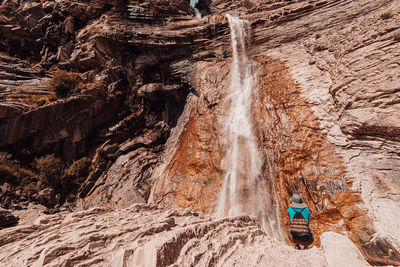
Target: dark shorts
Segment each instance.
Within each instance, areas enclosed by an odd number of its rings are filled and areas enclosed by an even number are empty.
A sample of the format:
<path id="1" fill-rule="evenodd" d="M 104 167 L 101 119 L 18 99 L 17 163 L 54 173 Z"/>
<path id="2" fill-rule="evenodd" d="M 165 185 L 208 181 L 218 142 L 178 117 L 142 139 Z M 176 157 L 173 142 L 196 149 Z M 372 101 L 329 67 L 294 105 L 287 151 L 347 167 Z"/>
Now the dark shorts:
<path id="1" fill-rule="evenodd" d="M 295 244 L 302 245 L 306 247 L 313 243 L 314 239 L 313 235 L 312 235 L 301 237 L 294 235 L 289 231 L 288 232 L 288 238 Z"/>

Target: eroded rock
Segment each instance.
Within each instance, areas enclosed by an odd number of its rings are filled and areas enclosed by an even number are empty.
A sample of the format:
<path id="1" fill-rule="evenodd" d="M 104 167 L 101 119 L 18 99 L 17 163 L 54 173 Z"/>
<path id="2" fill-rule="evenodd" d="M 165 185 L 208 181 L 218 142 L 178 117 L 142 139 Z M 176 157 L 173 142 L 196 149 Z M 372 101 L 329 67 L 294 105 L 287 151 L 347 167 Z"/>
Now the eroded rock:
<path id="1" fill-rule="evenodd" d="M 0 209 L 0 228 L 2 228 L 9 227 L 14 225 L 18 222 L 19 218 L 15 216 L 8 210 L 1 208 Z"/>
<path id="2" fill-rule="evenodd" d="M 354 244 L 345 236 L 332 232 L 327 232 L 321 235 L 321 246 L 324 251 L 327 262 L 329 266 L 338 266 L 336 265 L 345 266 L 370 266 L 365 260 L 362 255 Z M 340 255 L 340 257 L 337 256 Z"/>
<path id="3" fill-rule="evenodd" d="M 249 266 L 256 266 L 288 262 L 288 266 L 327 266 L 322 250 L 315 248 L 304 251 L 299 251 L 265 235 L 254 218 L 247 216 L 240 216 L 218 219 L 186 209 L 161 210 L 151 205 L 137 204 L 125 209 L 92 208 L 84 211 L 51 215 L 41 215 L 32 225 L 22 225 L 15 228 L 0 230 L 0 244 L 2 248 L 0 255 L 0 259 L 3 264 L 11 264 L 38 265 L 51 264 L 59 266 L 78 265 L 113 265 L 156 266 L 187 266 L 191 265 L 202 266 L 244 265 Z M 33 242 L 26 242 L 27 238 Z"/>
<path id="4" fill-rule="evenodd" d="M 52 148 L 63 152 L 68 160 L 90 151 L 93 155 L 93 170 L 79 193 L 84 198 L 81 207 L 103 206 L 126 207 L 132 203 L 150 201 L 169 208 L 186 207 L 213 214 L 222 182 L 221 160 L 224 152 L 220 118 L 226 111 L 225 97 L 229 79 L 229 32 L 224 14 L 228 12 L 249 20 L 252 29 L 251 57 L 258 62 L 259 91 L 254 100 L 253 114 L 257 140 L 264 157 L 264 180 L 271 181 L 270 188 L 278 197 L 269 199 L 284 232 L 289 224 L 285 212 L 291 193 L 299 191 L 312 210 L 311 226 L 317 238 L 327 231 L 335 231 L 349 236 L 369 262 L 375 264 L 398 264 L 399 238 L 396 219 L 400 213 L 399 174 L 398 62 L 399 6 L 396 1 L 242 1 L 200 0 L 198 7 L 204 14 L 219 13 L 195 20 L 187 1 L 159 1 L 146 21 L 126 20 L 126 6 L 119 1 L 70 1 L 54 2 L 4 1 L 0 17 L 0 50 L 23 58 L 28 55 L 40 63 L 38 67 L 48 68 L 54 64 L 60 68 L 82 72 L 87 82 L 97 84 L 94 88 L 84 88 L 81 95 L 33 108 L 24 103 L 9 103 L 0 105 L 0 140 L 2 148 L 18 150 L 18 145 L 27 144 L 35 149 Z M 176 254 L 177 241 L 151 241 L 145 248 L 119 251 L 118 261 L 129 260 L 133 265 L 141 259 L 150 264 L 212 264 L 227 247 L 223 245 L 209 253 L 205 248 L 191 258 Z M 11 92 L 49 94 L 43 87 L 50 76 L 46 71 L 34 71 L 19 59 L 1 55 L 0 94 L 3 99 Z M 69 255 L 69 248 L 47 249 L 44 258 L 39 257 L 40 247 L 28 261 L 53 261 L 59 253 Z M 227 249 L 237 255 L 220 261 L 222 265 L 245 264 L 255 259 L 243 258 L 234 246 Z M 180 223 L 169 220 L 160 227 L 160 231 L 168 231 Z M 56 260 L 57 264 L 75 264 L 66 256 Z M 243 251 L 262 253 L 256 246 L 247 246 Z M 185 241 L 196 236 L 186 232 L 178 237 Z M 275 256 L 260 256 L 259 260 L 272 263 Z M 56 215 L 43 220 L 44 224 L 59 220 Z M 245 242 L 239 238 L 224 243 Z M 243 189 L 243 197 L 250 193 Z M 151 13 L 148 5 L 145 14 Z"/>
<path id="5" fill-rule="evenodd" d="M 54 189 L 51 188 L 47 188 L 42 190 L 38 193 L 38 201 L 43 205 L 47 207 L 53 207 L 59 204 L 60 199 L 60 195 L 55 193 Z"/>

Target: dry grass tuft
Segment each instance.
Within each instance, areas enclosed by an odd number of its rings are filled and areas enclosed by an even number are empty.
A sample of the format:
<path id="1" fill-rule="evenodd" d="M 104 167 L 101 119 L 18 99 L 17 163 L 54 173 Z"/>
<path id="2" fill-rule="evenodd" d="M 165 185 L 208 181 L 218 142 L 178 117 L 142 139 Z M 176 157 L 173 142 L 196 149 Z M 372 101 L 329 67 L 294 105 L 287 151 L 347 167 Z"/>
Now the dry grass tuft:
<path id="1" fill-rule="evenodd" d="M 30 200 L 32 195 L 37 194 L 38 190 L 37 182 L 40 180 L 37 174 L 30 170 L 23 168 L 16 160 L 12 160 L 12 155 L 5 152 L 0 152 L 0 185 L 6 183 L 10 184 L 14 186 L 20 186 L 23 195 Z"/>
<path id="2" fill-rule="evenodd" d="M 57 97 L 58 97 L 62 98 L 74 93 L 77 93 L 78 86 L 81 79 L 79 73 L 68 72 L 63 70 L 58 70 L 54 72 L 54 76 L 50 82 L 50 87 L 54 88 Z"/>
<path id="3" fill-rule="evenodd" d="M 63 164 L 61 160 L 53 155 L 48 155 L 38 158 L 36 158 L 34 164 L 35 168 L 39 171 L 42 182 L 49 185 L 54 186 L 58 185 L 63 171 Z"/>
<path id="4" fill-rule="evenodd" d="M 80 158 L 82 159 L 76 161 L 69 166 L 65 171 L 61 179 L 62 180 L 61 182 L 63 186 L 64 194 L 71 193 L 75 193 L 82 184 L 85 181 L 91 170 L 91 159 L 87 157 Z"/>
<path id="5" fill-rule="evenodd" d="M 5 97 L 6 101 L 13 101 L 23 103 L 28 105 L 29 109 L 34 109 L 38 107 L 52 102 L 56 100 L 57 99 L 55 94 L 54 93 L 46 94 L 16 93 L 18 94 L 10 94 Z"/>
<path id="6" fill-rule="evenodd" d="M 393 37 L 394 40 L 398 42 L 400 42 L 400 33 L 396 33 Z"/>
<path id="7" fill-rule="evenodd" d="M 380 15 L 380 18 L 384 20 L 391 18 L 393 15 L 391 11 L 387 11 L 383 13 Z"/>

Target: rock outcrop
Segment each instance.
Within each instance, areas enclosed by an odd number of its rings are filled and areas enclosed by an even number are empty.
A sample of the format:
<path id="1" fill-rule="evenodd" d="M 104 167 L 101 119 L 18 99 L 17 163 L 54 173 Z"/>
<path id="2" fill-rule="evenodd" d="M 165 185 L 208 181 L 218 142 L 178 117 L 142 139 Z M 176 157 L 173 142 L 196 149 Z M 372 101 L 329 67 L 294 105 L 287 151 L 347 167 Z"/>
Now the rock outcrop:
<path id="1" fill-rule="evenodd" d="M 5 227 L 9 227 L 15 225 L 17 222 L 18 224 L 18 217 L 14 216 L 10 211 L 2 208 L 0 208 L 0 229 Z"/>
<path id="2" fill-rule="evenodd" d="M 32 224 L 21 225 L 10 229 L 5 229 L 0 232 L 1 262 L 11 266 L 22 265 L 55 266 L 105 266 L 109 265 L 118 266 L 264 266 L 272 264 L 292 266 L 336 266 L 336 259 L 340 257 L 342 267 L 357 263 L 364 263 L 357 249 L 346 237 L 333 233 L 326 233 L 323 239 L 324 249 L 314 248 L 302 251 L 297 250 L 264 234 L 254 218 L 245 215 L 220 219 L 197 213 L 188 209 L 161 210 L 152 205 L 136 204 L 125 209 L 113 210 L 105 208 L 94 208 L 79 212 L 42 215 Z M 332 241 L 336 247 L 329 246 Z M 342 249 L 346 250 L 346 254 L 342 254 Z"/>
<path id="3" fill-rule="evenodd" d="M 391 213 L 398 214 L 398 184 L 391 177 L 396 175 L 398 155 L 391 149 L 397 147 L 396 132 L 398 121 L 394 112 L 386 111 L 396 107 L 398 77 L 391 72 L 399 67 L 391 62 L 398 58 L 396 34 L 399 30 L 399 25 L 395 23 L 400 6 L 394 2 L 380 3 L 365 1 L 363 8 L 355 7 L 353 2 L 319 2 L 273 3 L 262 1 L 252 1 L 229 3 L 225 1 L 209 1 L 209 10 L 239 14 L 252 24 L 253 40 L 250 52 L 259 63 L 259 81 L 254 114 L 259 143 L 263 150 L 265 161 L 264 177 L 272 179 L 270 183 L 277 196 L 277 202 L 271 204 L 280 206 L 283 229 L 287 228 L 288 218 L 284 215 L 292 192 L 301 192 L 313 212 L 312 226 L 317 236 L 326 231 L 346 232 L 361 249 L 368 261 L 374 264 L 399 264 L 399 256 L 394 247 L 399 248 Z M 223 153 L 221 128 L 229 73 L 229 61 L 216 60 L 196 69 L 195 73 L 201 73 L 194 81 L 199 97 L 178 139 L 176 148 L 169 153 L 167 159 L 152 176 L 155 182 L 150 200 L 168 207 L 189 207 L 205 212 L 213 212 L 215 207 L 222 181 L 221 161 Z M 391 196 L 381 190 L 379 194 L 373 189 L 379 176 L 387 186 Z M 364 67 L 360 67 L 361 55 L 370 54 L 372 58 L 364 61 Z M 370 153 L 371 161 L 369 165 L 358 156 Z M 344 86 L 356 98 L 340 93 Z M 366 89 L 361 89 L 359 79 L 370 81 L 365 83 Z M 370 99 L 378 98 L 376 104 L 370 104 Z M 361 162 L 354 165 L 359 157 Z M 383 56 L 391 54 L 390 59 Z M 385 116 L 385 121 L 378 116 Z M 377 71 L 370 72 L 371 67 Z"/>
<path id="4" fill-rule="evenodd" d="M 0 231 L 5 249 L 0 258 L 13 265 L 19 260 L 25 264 L 88 265 L 97 263 L 173 265 L 259 265 L 281 261 L 283 255 L 294 254 L 287 262 L 303 262 L 307 265 L 334 265 L 338 248 L 331 245 L 337 240 L 352 256 L 352 264 L 366 265 L 360 254 L 372 265 L 400 265 L 400 239 L 398 218 L 400 214 L 399 159 L 400 140 L 399 115 L 400 6 L 398 1 L 382 0 L 244 1 L 200 0 L 196 7 L 205 15 L 202 19 L 194 18 L 188 1 L 147 1 L 136 10 L 144 16 L 128 16 L 126 1 L 2 1 L 0 12 L 0 86 L 0 150 L 10 153 L 25 166 L 31 166 L 34 157 L 54 153 L 69 164 L 82 156 L 90 156 L 90 172 L 74 193 L 76 209 L 90 209 L 70 214 L 59 214 L 39 219 L 35 225 Z M 299 192 L 312 210 L 311 226 L 316 238 L 315 245 L 323 247 L 324 255 L 318 247 L 305 252 L 311 258 L 310 262 L 278 241 L 262 234 L 256 220 L 246 216 L 217 219 L 197 212 L 214 214 L 224 177 L 223 160 L 226 152 L 223 127 L 229 104 L 228 92 L 230 77 L 231 52 L 228 23 L 224 16 L 227 12 L 249 21 L 252 38 L 248 51 L 257 75 L 257 91 L 253 96 L 252 118 L 256 141 L 263 159 L 261 180 L 270 193 L 263 199 L 276 220 L 270 231 L 275 231 L 282 240 L 288 225 L 286 210 L 291 193 Z M 54 72 L 54 68 L 77 72 L 83 81 L 67 98 L 57 99 L 55 89 L 50 87 Z M 16 252 L 28 238 L 39 240 L 27 255 Z M 85 227 L 89 235 L 73 240 L 73 231 Z M 130 204 L 151 202 L 171 211 L 159 210 L 152 206 Z M 92 252 L 106 241 L 106 248 L 97 254 Z M 244 200 L 252 192 L 243 187 L 241 191 Z M 93 222 L 95 226 L 82 225 L 83 217 Z M 66 230 L 66 237 L 56 236 L 59 229 Z M 57 240 L 71 240 L 72 246 L 67 246 Z M 343 235 L 347 235 L 358 248 L 354 248 Z M 8 182 L 0 177 L 0 186 Z"/>
<path id="5" fill-rule="evenodd" d="M 23 159 L 26 168 L 31 168 L 33 159 L 46 154 L 54 154 L 68 165 L 85 155 L 93 158 L 92 171 L 78 194 L 83 197 L 94 187 L 98 179 L 119 156 L 140 148 L 143 153 L 149 153 L 148 162 L 143 158 L 139 161 L 137 174 L 142 176 L 142 170 L 152 171 L 151 165 L 157 163 L 162 146 L 183 109 L 190 86 L 181 79 L 183 66 L 173 69 L 171 61 L 179 66 L 179 61 L 191 54 L 192 49 L 202 44 L 196 38 L 211 26 L 190 20 L 191 8 L 185 1 L 162 1 L 149 6 L 147 10 L 154 13 L 150 21 L 128 20 L 124 1 L 72 1 L 37 3 L 7 1 L 1 4 L 4 23 L 0 28 L 0 32 L 6 38 L 1 40 L 2 51 L 13 56 L 1 55 L 0 60 L 2 68 L 0 86 L 2 101 L 0 108 L 0 149 L 12 154 L 15 159 Z M 67 70 L 80 77 L 80 81 L 73 93 L 65 98 L 56 97 L 56 88 L 52 87 L 57 73 L 54 68 Z M 181 30 L 179 19 L 165 26 L 166 19 L 182 18 L 185 27 Z M 35 46 L 27 46 L 27 42 L 36 40 Z M 158 83 L 152 93 L 147 89 Z M 137 178 L 142 183 L 146 178 Z M 117 184 L 120 177 L 118 173 L 116 180 Z M 14 11 L 19 15 L 14 17 Z"/>

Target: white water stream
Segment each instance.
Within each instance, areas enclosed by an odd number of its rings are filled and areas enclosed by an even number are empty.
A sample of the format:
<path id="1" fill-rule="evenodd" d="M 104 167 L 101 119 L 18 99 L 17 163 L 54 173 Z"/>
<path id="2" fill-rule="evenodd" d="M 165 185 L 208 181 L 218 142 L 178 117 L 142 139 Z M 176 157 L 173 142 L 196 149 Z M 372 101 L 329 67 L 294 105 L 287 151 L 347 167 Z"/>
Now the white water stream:
<path id="1" fill-rule="evenodd" d="M 202 16 L 200 12 L 197 8 L 194 8 L 194 13 L 196 18 L 202 18 Z"/>
<path id="2" fill-rule="evenodd" d="M 249 59 L 246 53 L 246 47 L 248 47 L 250 35 L 250 27 L 249 22 L 229 15 L 227 15 L 230 27 L 232 52 L 231 75 L 230 89 L 229 93 L 228 102 L 229 109 L 227 117 L 222 122 L 225 128 L 226 136 L 225 142 L 226 150 L 222 165 L 224 172 L 224 180 L 216 210 L 216 215 L 221 217 L 242 214 L 249 214 L 257 216 L 261 221 L 263 229 L 274 236 L 280 237 L 279 225 L 276 221 L 276 211 L 272 205 L 273 201 L 274 195 L 263 176 L 263 163 L 262 158 L 258 150 L 253 132 L 251 111 L 253 99 L 257 92 L 257 79 L 255 71 L 255 63 Z"/>

